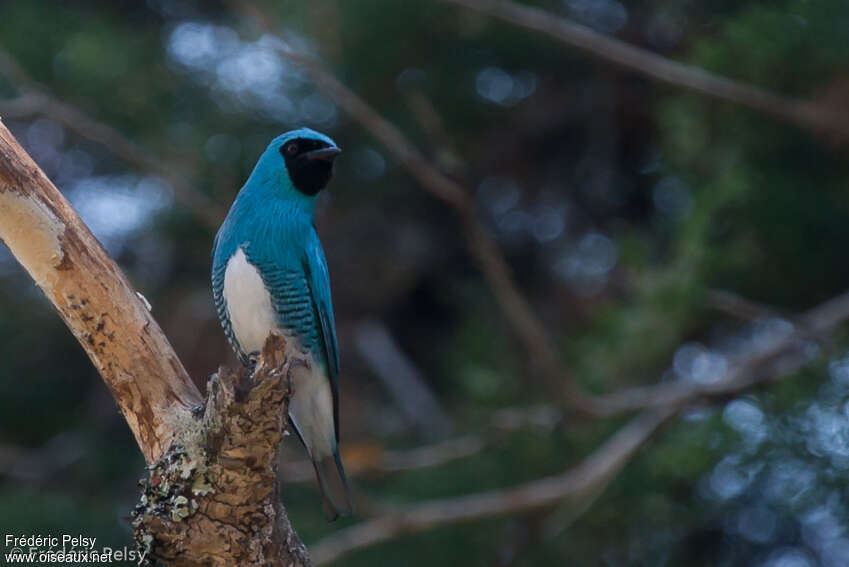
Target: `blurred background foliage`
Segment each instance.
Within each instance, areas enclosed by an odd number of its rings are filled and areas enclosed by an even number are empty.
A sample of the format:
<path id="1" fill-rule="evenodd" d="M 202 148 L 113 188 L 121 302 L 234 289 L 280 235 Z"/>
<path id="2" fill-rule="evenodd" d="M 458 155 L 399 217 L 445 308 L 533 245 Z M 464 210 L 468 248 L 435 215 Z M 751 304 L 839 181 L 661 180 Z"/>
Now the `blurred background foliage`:
<path id="1" fill-rule="evenodd" d="M 321 2 L 267 2 L 261 7 L 299 47 L 320 56 L 336 75 L 404 131 L 440 168 L 475 189 L 476 208 L 508 259 L 516 279 L 558 347 L 558 356 L 588 392 L 612 392 L 624 386 L 677 380 L 708 385 L 719 378 L 737 351 L 793 331 L 792 315 L 849 288 L 849 169 L 845 145 L 744 109 L 635 76 L 543 37 L 454 6 L 432 1 L 328 0 Z M 530 378 L 533 370 L 470 256 L 454 213 L 419 187 L 391 156 L 303 75 L 224 6 L 193 0 L 49 2 L 0 0 L 0 43 L 36 83 L 158 156 L 224 211 L 270 138 L 301 124 L 326 132 L 344 149 L 331 188 L 321 199 L 317 222 L 330 264 L 343 364 L 342 403 L 343 454 L 347 461 L 486 429 L 491 412 L 552 401 Z M 338 565 L 404 564 L 837 567 L 849 564 L 849 404 L 849 341 L 842 331 L 810 349 L 811 364 L 797 374 L 757 392 L 689 410 L 662 431 L 593 501 L 565 503 L 561 509 L 444 528 L 404 538 L 342 558 Z M 114 548 L 131 542 L 128 519 L 144 464 L 127 427 L 85 355 L 5 248 L 0 253 L 0 524 L 3 533 L 85 533 Z M 62 126 L 53 116 L 5 114 L 4 122 L 69 199 L 144 296 L 191 374 L 202 385 L 221 362 L 235 363 L 215 316 L 209 290 L 210 251 L 214 229 L 176 201 L 173 185 Z M 780 93 L 825 103 L 849 97 L 849 6 L 843 1 L 550 0 L 534 5 L 671 58 Z M 509 486 L 563 470 L 589 453 L 623 421 L 566 419 L 505 434 L 474 456 L 417 471 L 354 476 L 360 516 L 376 514 L 386 506 Z M 384 349 L 418 371 L 445 416 L 433 428 L 409 411 L 372 363 Z M 309 544 L 357 519 L 326 525 L 312 483 L 286 483 L 283 497 L 301 537 Z M 725 290 L 770 306 L 774 315 L 745 322 L 711 306 L 711 290 Z M 9 73 L 0 76 L 0 107 L 26 90 Z M 302 459 L 300 447 L 289 441 L 286 459 Z M 375 327 L 391 339 L 374 347 Z"/>

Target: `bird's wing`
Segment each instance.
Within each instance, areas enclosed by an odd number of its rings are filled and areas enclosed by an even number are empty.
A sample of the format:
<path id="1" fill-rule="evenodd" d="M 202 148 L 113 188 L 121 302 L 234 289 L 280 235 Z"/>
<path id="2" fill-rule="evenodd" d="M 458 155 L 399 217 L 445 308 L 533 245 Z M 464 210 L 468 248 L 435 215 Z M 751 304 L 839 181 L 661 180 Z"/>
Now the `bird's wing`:
<path id="1" fill-rule="evenodd" d="M 215 307 L 219 318 L 229 341 L 233 346 L 241 359 L 245 362 L 244 355 L 235 338 L 231 325 L 224 296 L 224 281 L 229 254 L 220 246 L 220 231 L 215 238 L 213 250 L 213 263 L 211 275 L 213 296 Z"/>
<path id="2" fill-rule="evenodd" d="M 339 359 L 338 348 L 330 289 L 329 274 L 324 253 L 316 233 L 312 229 L 305 250 L 305 266 L 314 309 L 319 322 L 321 341 L 323 345 L 333 397 L 334 421 L 337 440 L 339 439 L 338 422 L 338 389 Z"/>

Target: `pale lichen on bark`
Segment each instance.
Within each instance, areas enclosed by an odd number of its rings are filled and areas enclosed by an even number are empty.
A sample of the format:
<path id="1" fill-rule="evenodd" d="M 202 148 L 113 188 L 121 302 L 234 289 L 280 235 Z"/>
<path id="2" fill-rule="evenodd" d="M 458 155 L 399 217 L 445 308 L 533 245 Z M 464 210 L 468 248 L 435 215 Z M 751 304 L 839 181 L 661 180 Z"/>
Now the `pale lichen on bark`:
<path id="1" fill-rule="evenodd" d="M 284 359 L 285 338 L 275 334 L 270 336 L 254 371 L 221 369 L 209 379 L 207 401 L 201 418 L 161 460 L 150 466 L 148 478 L 142 481 L 142 495 L 134 514 L 134 530 L 139 549 L 146 557 L 174 565 L 242 565 L 310 565 L 305 548 L 291 529 L 277 489 L 277 452 L 286 430 L 286 418 L 290 389 L 288 373 L 290 362 Z"/>

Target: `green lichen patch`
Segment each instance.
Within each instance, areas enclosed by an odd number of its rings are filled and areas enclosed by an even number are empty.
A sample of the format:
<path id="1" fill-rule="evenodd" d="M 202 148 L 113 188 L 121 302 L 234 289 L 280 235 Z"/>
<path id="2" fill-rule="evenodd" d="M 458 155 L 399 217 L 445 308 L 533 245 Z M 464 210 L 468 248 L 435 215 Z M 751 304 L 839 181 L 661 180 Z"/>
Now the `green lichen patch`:
<path id="1" fill-rule="evenodd" d="M 213 493 L 213 487 L 207 473 L 206 454 L 191 455 L 181 446 L 177 446 L 156 463 L 148 467 L 148 478 L 139 481 L 142 492 L 133 513 L 133 527 L 137 548 L 143 557 L 150 557 L 154 549 L 156 537 L 151 531 L 151 522 L 155 520 L 165 523 L 172 522 L 181 522 L 195 513 L 198 507 L 197 497 Z"/>

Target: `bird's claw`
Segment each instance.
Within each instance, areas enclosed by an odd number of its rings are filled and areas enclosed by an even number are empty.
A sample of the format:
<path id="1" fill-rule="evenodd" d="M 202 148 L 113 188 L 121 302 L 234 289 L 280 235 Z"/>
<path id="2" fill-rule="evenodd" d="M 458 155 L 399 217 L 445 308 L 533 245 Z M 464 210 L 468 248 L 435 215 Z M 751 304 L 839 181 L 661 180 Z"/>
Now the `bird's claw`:
<path id="1" fill-rule="evenodd" d="M 260 351 L 253 351 L 247 355 L 247 362 L 246 366 L 248 370 L 250 375 L 253 375 L 256 369 L 260 355 Z"/>

